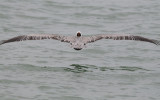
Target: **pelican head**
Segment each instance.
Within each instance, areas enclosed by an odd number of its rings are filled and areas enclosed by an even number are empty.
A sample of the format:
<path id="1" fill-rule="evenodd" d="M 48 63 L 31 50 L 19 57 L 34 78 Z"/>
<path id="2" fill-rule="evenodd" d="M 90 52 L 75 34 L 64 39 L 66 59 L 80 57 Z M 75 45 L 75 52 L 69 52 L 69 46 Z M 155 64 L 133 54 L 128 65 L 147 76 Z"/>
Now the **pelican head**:
<path id="1" fill-rule="evenodd" d="M 77 37 L 81 37 L 81 32 L 79 30 L 77 33 Z"/>

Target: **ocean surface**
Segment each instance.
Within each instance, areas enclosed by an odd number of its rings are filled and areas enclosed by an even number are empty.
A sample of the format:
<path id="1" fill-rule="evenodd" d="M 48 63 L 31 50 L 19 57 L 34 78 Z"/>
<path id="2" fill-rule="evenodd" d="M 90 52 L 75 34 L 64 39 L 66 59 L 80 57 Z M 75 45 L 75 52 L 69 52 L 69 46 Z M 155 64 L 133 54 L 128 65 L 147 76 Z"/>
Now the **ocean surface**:
<path id="1" fill-rule="evenodd" d="M 160 47 L 147 42 L 106 40 L 105 39 L 93 43 L 87 44 L 87 48 L 77 51 L 70 47 L 69 44 L 60 42 L 55 40 L 50 40 L 17 42 L 0 45 L 0 100 L 160 100 Z M 160 40 L 160 0 L 0 0 L 0 40 L 8 39 L 19 35 L 34 34 L 39 33 L 69 35 L 76 35 L 76 31 L 81 31 L 82 35 L 88 35 L 114 33 L 120 34 L 123 33 L 143 36 L 143 37 Z"/>

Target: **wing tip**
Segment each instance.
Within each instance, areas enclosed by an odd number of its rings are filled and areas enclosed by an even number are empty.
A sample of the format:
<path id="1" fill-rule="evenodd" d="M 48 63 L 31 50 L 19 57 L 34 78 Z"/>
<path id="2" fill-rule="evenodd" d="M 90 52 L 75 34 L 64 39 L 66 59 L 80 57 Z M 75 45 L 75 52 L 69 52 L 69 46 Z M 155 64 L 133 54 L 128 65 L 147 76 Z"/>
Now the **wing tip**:
<path id="1" fill-rule="evenodd" d="M 158 40 L 154 40 L 153 38 L 150 42 L 154 43 L 156 45 L 160 45 L 160 41 Z"/>
<path id="2" fill-rule="evenodd" d="M 6 41 L 2 40 L 0 41 L 0 45 L 4 44 L 5 42 Z"/>
<path id="3" fill-rule="evenodd" d="M 160 45 L 160 41 L 156 41 L 156 45 Z"/>

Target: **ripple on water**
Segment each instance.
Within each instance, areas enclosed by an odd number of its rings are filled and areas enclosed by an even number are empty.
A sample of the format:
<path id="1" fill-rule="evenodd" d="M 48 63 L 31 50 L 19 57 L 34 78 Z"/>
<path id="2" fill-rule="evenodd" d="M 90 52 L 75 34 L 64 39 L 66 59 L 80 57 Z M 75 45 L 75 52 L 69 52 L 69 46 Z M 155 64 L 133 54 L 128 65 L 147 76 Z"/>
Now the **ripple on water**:
<path id="1" fill-rule="evenodd" d="M 130 72 L 139 71 L 153 71 L 151 70 L 139 67 L 127 66 L 111 66 L 113 67 L 105 66 L 97 66 L 93 65 L 77 64 L 71 64 L 71 65 L 67 67 L 63 67 L 49 66 L 39 66 L 27 64 L 15 64 L 13 65 L 6 66 L 4 65 L 0 65 L 4 67 L 1 67 L 0 69 L 3 70 L 13 70 L 13 71 L 18 69 L 19 70 L 33 71 L 38 72 L 36 71 L 41 72 L 45 71 L 62 72 L 67 72 L 82 73 L 87 72 L 102 71 L 132 71 Z"/>
<path id="2" fill-rule="evenodd" d="M 75 64 L 73 64 L 69 66 L 74 66 L 71 68 L 67 68 L 64 70 L 77 73 L 89 72 L 100 71 L 133 71 L 131 72 L 138 71 L 152 71 L 150 70 L 139 67 L 126 66 L 122 66 L 110 67 L 103 67 L 92 65 L 85 65 Z"/>

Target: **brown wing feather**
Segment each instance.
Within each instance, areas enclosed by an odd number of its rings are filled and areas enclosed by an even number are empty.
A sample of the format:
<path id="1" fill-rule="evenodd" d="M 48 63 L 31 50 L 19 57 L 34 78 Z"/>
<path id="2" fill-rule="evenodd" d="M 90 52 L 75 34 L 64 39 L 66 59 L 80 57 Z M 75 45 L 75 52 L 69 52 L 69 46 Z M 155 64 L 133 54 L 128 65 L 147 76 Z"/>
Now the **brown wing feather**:
<path id="1" fill-rule="evenodd" d="M 141 41 L 153 43 L 157 45 L 160 45 L 160 41 L 146 38 L 139 36 L 130 35 L 124 34 L 101 34 L 99 35 L 91 36 L 86 38 L 85 41 L 87 43 L 94 42 L 101 39 L 106 39 L 121 40 L 132 40 Z"/>
<path id="2" fill-rule="evenodd" d="M 38 40 L 49 39 L 53 39 L 62 41 L 66 42 L 64 40 L 65 36 L 62 36 L 54 34 L 32 34 L 28 35 L 24 35 L 11 38 L 11 39 L 0 41 L 0 45 L 6 43 L 19 41 L 32 40 Z"/>

